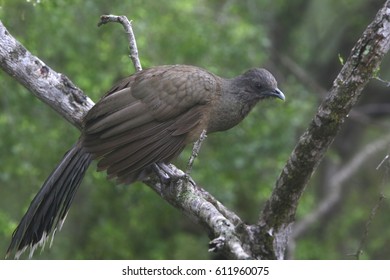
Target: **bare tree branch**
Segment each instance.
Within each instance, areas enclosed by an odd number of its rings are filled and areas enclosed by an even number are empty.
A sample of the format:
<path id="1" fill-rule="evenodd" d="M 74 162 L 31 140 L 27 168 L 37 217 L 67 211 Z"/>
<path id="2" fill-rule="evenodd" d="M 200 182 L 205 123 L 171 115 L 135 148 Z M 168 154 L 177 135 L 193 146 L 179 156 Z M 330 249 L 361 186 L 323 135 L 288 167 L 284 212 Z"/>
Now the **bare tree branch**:
<path id="1" fill-rule="evenodd" d="M 167 183 L 161 182 L 156 176 L 143 181 L 154 190 L 161 197 L 169 203 L 180 210 L 186 215 L 196 222 L 204 226 L 210 235 L 215 237 L 210 244 L 210 250 L 214 252 L 223 252 L 227 257 L 237 259 L 249 259 L 253 258 L 249 248 L 244 249 L 245 241 L 240 237 L 243 235 L 248 235 L 247 230 L 239 218 L 225 207 L 207 192 L 195 184 L 193 180 L 187 180 L 183 172 L 171 164 L 170 166 L 177 174 L 178 179 Z"/>
<path id="2" fill-rule="evenodd" d="M 37 57 L 32 55 L 29 51 L 16 40 L 10 34 L 0 20 L 0 67 L 7 73 L 34 94 L 34 95 L 47 104 L 72 124 L 80 129 L 83 117 L 94 105 L 93 101 L 83 94 L 83 92 L 70 81 L 64 74 L 58 73 L 53 70 Z"/>
<path id="3" fill-rule="evenodd" d="M 132 27 L 131 23 L 126 16 L 106 15 L 102 15 L 98 24 L 98 26 L 109 23 L 110 22 L 115 22 L 119 23 L 123 26 L 128 37 L 129 46 L 130 50 L 130 57 L 132 61 L 135 68 L 136 72 L 138 72 L 142 70 L 141 61 L 140 63 L 137 45 L 134 33 Z"/>
<path id="4" fill-rule="evenodd" d="M 287 236 L 291 235 L 291 225 L 295 219 L 295 215 L 299 200 L 310 178 L 347 117 L 351 109 L 357 102 L 365 86 L 375 74 L 384 56 L 388 52 L 390 45 L 390 1 L 387 1 L 377 14 L 374 20 L 366 29 L 361 37 L 353 48 L 351 54 L 334 82 L 333 86 L 328 95 L 321 105 L 305 133 L 301 137 L 277 181 L 272 195 L 266 204 L 259 218 L 259 223 L 263 228 L 263 232 L 268 232 L 272 241 L 265 244 L 264 252 L 277 251 L 276 248 L 286 248 Z"/>

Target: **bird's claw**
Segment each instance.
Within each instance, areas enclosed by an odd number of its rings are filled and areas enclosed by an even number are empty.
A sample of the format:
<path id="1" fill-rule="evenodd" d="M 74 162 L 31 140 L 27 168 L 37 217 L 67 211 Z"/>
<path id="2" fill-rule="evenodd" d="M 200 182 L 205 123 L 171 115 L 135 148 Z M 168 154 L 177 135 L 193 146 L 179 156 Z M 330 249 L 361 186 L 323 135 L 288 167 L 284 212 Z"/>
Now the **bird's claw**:
<path id="1" fill-rule="evenodd" d="M 152 166 L 158 176 L 162 182 L 162 183 L 166 184 L 175 181 L 182 180 L 180 179 L 188 180 L 188 178 L 187 174 L 170 164 L 162 163 L 164 162 L 160 162 L 158 163 L 154 163 Z"/>
<path id="2" fill-rule="evenodd" d="M 217 252 L 221 250 L 225 245 L 226 241 L 225 237 L 220 236 L 214 239 L 209 242 L 209 252 Z"/>

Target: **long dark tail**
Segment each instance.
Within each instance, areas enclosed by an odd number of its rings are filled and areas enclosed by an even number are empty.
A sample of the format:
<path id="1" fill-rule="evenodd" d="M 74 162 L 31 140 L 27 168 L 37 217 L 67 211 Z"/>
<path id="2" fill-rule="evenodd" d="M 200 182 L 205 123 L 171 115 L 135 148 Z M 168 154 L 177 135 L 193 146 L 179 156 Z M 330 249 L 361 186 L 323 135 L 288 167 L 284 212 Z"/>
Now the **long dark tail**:
<path id="1" fill-rule="evenodd" d="M 84 176 L 86 171 L 92 160 L 91 155 L 85 151 L 78 141 L 65 155 L 61 162 L 49 176 L 33 200 L 18 226 L 13 233 L 11 242 L 7 251 L 6 258 L 11 254 L 15 253 L 15 258 L 17 258 L 28 248 L 30 248 L 30 258 L 37 246 L 43 246 L 51 233 L 54 236 L 56 230 L 61 228 L 77 190 Z"/>

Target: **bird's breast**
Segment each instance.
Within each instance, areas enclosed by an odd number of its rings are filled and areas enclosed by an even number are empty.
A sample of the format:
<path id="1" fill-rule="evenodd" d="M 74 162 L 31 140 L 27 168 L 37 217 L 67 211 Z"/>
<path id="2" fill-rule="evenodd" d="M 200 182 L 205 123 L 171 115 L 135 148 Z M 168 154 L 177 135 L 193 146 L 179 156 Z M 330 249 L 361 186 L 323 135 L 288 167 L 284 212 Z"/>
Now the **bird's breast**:
<path id="1" fill-rule="evenodd" d="M 235 126 L 243 120 L 245 116 L 249 113 L 250 109 L 247 105 L 225 97 L 220 100 L 213 108 L 210 113 L 210 120 L 208 124 L 208 132 L 222 131 L 227 130 Z"/>

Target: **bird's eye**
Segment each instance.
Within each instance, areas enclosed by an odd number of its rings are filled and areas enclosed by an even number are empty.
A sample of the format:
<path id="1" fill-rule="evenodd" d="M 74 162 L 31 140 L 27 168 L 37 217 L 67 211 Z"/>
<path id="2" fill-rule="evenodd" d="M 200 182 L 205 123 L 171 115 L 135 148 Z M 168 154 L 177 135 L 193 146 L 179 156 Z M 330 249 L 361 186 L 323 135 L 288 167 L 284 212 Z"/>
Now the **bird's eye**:
<path id="1" fill-rule="evenodd" d="M 258 89 L 262 89 L 263 87 L 263 86 L 260 82 L 256 82 L 255 85 L 256 88 Z"/>

